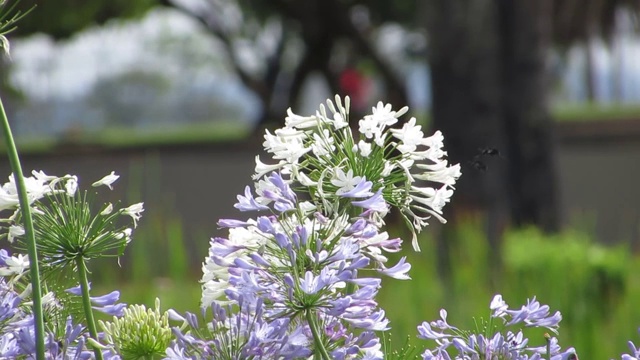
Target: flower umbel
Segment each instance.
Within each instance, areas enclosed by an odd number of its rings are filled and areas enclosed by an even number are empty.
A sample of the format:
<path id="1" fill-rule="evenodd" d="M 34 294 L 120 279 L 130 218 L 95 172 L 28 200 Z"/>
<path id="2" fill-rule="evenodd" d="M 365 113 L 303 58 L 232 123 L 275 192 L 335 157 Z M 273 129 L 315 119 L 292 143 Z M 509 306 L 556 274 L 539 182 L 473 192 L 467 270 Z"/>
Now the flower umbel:
<path id="1" fill-rule="evenodd" d="M 76 192 L 77 180 L 75 176 L 67 176 L 62 178 L 50 177 L 41 172 L 34 172 L 34 177 L 31 182 L 35 201 L 33 205 L 37 210 L 33 214 L 35 230 L 35 234 L 38 239 L 38 249 L 44 265 L 50 268 L 62 268 L 73 264 L 79 257 L 85 261 L 96 258 L 106 256 L 121 255 L 130 238 L 130 231 L 125 225 L 117 226 L 122 215 L 129 217 L 133 220 L 135 226 L 143 211 L 142 202 L 117 211 L 112 211 L 113 205 L 107 203 L 100 211 L 94 211 L 86 192 L 82 193 Z M 9 227 L 9 236 L 12 240 L 16 237 L 19 247 L 23 241 L 21 237 L 24 233 L 21 229 L 19 216 L 12 219 L 16 224 Z M 68 191 L 70 181 L 73 185 L 73 191 Z"/>
<path id="2" fill-rule="evenodd" d="M 247 303 L 243 298 L 237 298 L 237 308 L 227 307 L 214 303 L 210 306 L 212 320 L 204 326 L 200 326 L 196 315 L 188 313 L 183 317 L 173 312 L 172 320 L 182 321 L 182 326 L 173 328 L 177 341 L 175 346 L 166 350 L 167 359 L 293 359 L 309 357 L 312 353 L 307 347 L 308 341 L 303 328 L 290 324 L 289 319 L 279 319 L 268 322 L 263 313 L 264 308 L 261 301 L 251 304 Z M 203 309 L 203 318 L 207 313 L 207 309 Z M 290 327 L 294 329 L 287 333 Z"/>
<path id="3" fill-rule="evenodd" d="M 448 165 L 443 147 L 443 135 L 439 132 L 426 138 L 413 117 L 400 129 L 391 128 L 409 108 L 392 111 L 391 105 L 379 103 L 372 109 L 372 113 L 359 121 L 358 133 L 354 134 L 348 125 L 349 99 L 336 97 L 334 102 L 327 100 L 327 109 L 322 104 L 314 116 L 303 117 L 293 114 L 289 109 L 284 127 L 265 135 L 264 147 L 278 163 L 273 165 L 264 164 L 257 158 L 254 179 L 258 190 L 262 178 L 271 171 L 279 170 L 296 190 L 308 194 L 316 205 L 328 216 L 336 212 L 351 214 L 367 211 L 381 223 L 390 206 L 397 207 L 403 215 L 414 235 L 412 243 L 415 250 L 419 250 L 416 234 L 422 230 L 431 215 L 443 222 L 442 209 L 452 196 L 453 186 L 460 175 L 460 165 Z"/>
<path id="4" fill-rule="evenodd" d="M 571 348 L 562 351 L 556 337 L 549 337 L 548 344 L 535 347 L 528 346 L 529 340 L 524 335 L 522 327 L 535 327 L 547 329 L 557 333 L 557 329 L 562 318 L 559 311 L 550 316 L 548 305 L 542 305 L 533 298 L 527 301 L 526 305 L 519 310 L 510 310 L 508 306 L 502 299 L 502 295 L 496 295 L 490 305 L 491 314 L 488 320 L 481 322 L 476 332 L 462 330 L 447 323 L 447 310 L 441 309 L 439 321 L 423 322 L 418 328 L 419 338 L 433 340 L 438 346 L 434 349 L 426 349 L 422 356 L 424 360 L 451 359 L 449 349 L 455 350 L 455 359 L 493 359 L 500 360 L 505 359 L 540 360 L 544 359 L 553 360 L 566 360 L 570 354 L 575 354 L 575 349 Z"/>

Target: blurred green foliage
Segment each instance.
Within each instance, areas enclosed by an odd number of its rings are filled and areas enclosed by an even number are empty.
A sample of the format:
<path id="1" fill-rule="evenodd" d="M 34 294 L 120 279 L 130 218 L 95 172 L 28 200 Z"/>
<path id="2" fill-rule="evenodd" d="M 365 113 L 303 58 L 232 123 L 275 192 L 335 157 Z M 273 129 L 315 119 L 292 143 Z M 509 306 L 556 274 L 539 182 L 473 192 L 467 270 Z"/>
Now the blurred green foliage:
<path id="1" fill-rule="evenodd" d="M 511 307 L 519 307 L 534 295 L 543 304 L 548 304 L 552 311 L 559 310 L 563 315 L 559 339 L 563 347 L 574 346 L 582 357 L 595 359 L 616 358 L 627 349 L 627 340 L 637 340 L 640 323 L 640 309 L 635 305 L 640 294 L 640 259 L 631 255 L 627 246 L 607 247 L 593 242 L 587 234 L 570 230 L 554 236 L 547 236 L 534 228 L 507 232 L 503 240 L 503 246 L 500 256 L 502 269 L 498 273 L 492 272 L 489 253 L 496 250 L 491 249 L 478 224 L 468 224 L 457 229 L 458 235 L 450 253 L 453 269 L 450 283 L 442 283 L 436 275 L 435 245 L 431 239 L 425 237 L 422 253 L 404 252 L 412 266 L 412 281 L 402 282 L 385 279 L 380 296 L 381 306 L 386 309 L 392 324 L 394 336 L 400 339 L 416 333 L 415 327 L 423 321 L 437 320 L 439 308 L 447 308 L 449 315 L 449 323 L 467 329 L 475 329 L 476 319 L 489 316 L 489 304 L 493 296 L 499 293 Z M 531 346 L 544 345 L 542 334 L 534 334 L 530 336 Z M 412 344 L 425 344 L 416 339 Z"/>

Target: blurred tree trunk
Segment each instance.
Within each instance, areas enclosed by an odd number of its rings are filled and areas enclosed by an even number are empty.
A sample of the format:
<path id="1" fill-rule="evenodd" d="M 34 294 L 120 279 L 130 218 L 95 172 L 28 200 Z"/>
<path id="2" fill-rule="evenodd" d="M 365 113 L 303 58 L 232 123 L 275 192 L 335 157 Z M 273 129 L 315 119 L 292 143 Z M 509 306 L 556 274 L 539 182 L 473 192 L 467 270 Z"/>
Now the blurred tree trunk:
<path id="1" fill-rule="evenodd" d="M 449 272 L 449 248 L 455 246 L 456 224 L 482 216 L 491 243 L 497 243 L 503 226 L 507 221 L 508 214 L 507 191 L 507 172 L 506 163 L 492 158 L 480 158 L 481 163 L 472 163 L 480 148 L 488 147 L 504 149 L 507 143 L 502 120 L 500 65 L 500 46 L 498 36 L 498 14 L 492 0 L 429 0 L 426 6 L 429 38 L 428 56 L 431 69 L 433 100 L 432 104 L 433 128 L 443 132 L 450 162 L 461 164 L 463 174 L 456 186 L 456 191 L 451 204 L 445 208 L 445 216 L 450 223 L 443 227 L 439 242 L 440 274 L 447 280 Z M 498 257 L 490 256 L 496 262 Z"/>
<path id="2" fill-rule="evenodd" d="M 556 142 L 554 137 L 552 120 L 549 112 L 547 95 L 550 87 L 546 62 L 552 31 L 551 26 L 552 0 L 538 0 L 534 1 L 520 0 L 501 0 L 501 35 L 503 46 L 502 58 L 503 70 L 503 96 L 504 122 L 506 126 L 508 143 L 507 154 L 510 171 L 510 181 L 512 190 L 511 213 L 513 223 L 518 226 L 533 224 L 548 232 L 558 231 L 562 222 L 560 217 L 557 185 Z"/>
<path id="3" fill-rule="evenodd" d="M 350 16 L 350 10 L 343 2 L 336 0 L 302 0 L 293 2 L 282 0 L 270 0 L 271 4 L 289 21 L 296 23 L 305 47 L 302 59 L 293 73 L 293 78 L 288 90 L 289 98 L 288 106 L 294 107 L 298 104 L 302 85 L 309 75 L 314 72 L 323 75 L 333 93 L 338 94 L 339 90 L 338 82 L 339 72 L 329 66 L 334 47 L 339 41 L 346 41 L 351 44 L 360 56 L 371 60 L 380 76 L 385 90 L 386 100 L 398 108 L 406 105 L 408 101 L 404 83 L 385 60 L 378 53 L 367 37 L 353 23 Z M 259 125 L 266 126 L 268 121 Z"/>
<path id="4" fill-rule="evenodd" d="M 550 120 L 545 99 L 547 88 L 545 58 L 550 32 L 548 21 L 549 0 L 425 0 L 428 32 L 430 36 L 429 61 L 432 73 L 433 107 L 433 127 L 444 132 L 445 144 L 451 163 L 462 163 L 463 172 L 451 205 L 445 214 L 451 224 L 444 227 L 440 242 L 441 273 L 446 276 L 449 270 L 447 249 L 453 240 L 455 223 L 470 217 L 483 219 L 487 235 L 492 247 L 490 258 L 494 264 L 500 264 L 497 250 L 503 229 L 511 223 L 516 225 L 533 224 L 540 225 L 547 230 L 557 230 L 559 222 L 555 186 L 554 150 Z M 497 148 L 501 155 L 478 155 L 485 148 Z"/>

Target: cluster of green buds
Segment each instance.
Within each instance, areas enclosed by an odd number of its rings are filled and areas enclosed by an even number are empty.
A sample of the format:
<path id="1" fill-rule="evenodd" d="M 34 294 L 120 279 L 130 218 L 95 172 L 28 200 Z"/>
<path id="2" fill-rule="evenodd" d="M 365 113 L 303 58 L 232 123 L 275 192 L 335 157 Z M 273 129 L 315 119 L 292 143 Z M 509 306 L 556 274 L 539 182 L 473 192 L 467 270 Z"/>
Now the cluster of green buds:
<path id="1" fill-rule="evenodd" d="M 111 348 L 124 359 L 150 359 L 164 355 L 166 350 L 170 345 L 172 338 L 172 333 L 169 323 L 168 312 L 160 312 L 160 300 L 156 298 L 155 307 L 147 309 L 144 305 L 131 305 L 124 309 L 124 315 L 120 317 L 114 317 L 111 322 L 107 322 L 99 321 L 100 325 L 104 332 L 104 342 L 108 345 L 96 345 L 107 349 Z"/>

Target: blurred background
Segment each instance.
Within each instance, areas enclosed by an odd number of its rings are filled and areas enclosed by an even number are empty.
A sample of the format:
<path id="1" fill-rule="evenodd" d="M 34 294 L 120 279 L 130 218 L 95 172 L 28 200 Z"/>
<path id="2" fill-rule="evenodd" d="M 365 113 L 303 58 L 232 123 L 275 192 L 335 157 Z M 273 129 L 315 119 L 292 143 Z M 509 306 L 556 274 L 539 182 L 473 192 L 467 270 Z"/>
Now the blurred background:
<path id="1" fill-rule="evenodd" d="M 287 107 L 301 114 L 313 114 L 319 103 L 336 94 L 350 95 L 354 123 L 380 99 L 398 108 L 409 104 L 412 114 L 431 131 L 442 130 L 451 163 L 461 163 L 463 175 L 446 213 L 448 225 L 435 224 L 423 235 L 422 253 L 403 252 L 413 263 L 412 282 L 384 281 L 380 302 L 393 322 L 393 347 L 404 344 L 406 336 L 417 346 L 427 345 L 415 339 L 415 328 L 421 321 L 435 319 L 441 307 L 448 308 L 451 322 L 473 328 L 473 317 L 487 316 L 492 295 L 500 292 L 513 307 L 534 296 L 564 313 L 560 344 L 575 347 L 583 358 L 612 358 L 625 351 L 628 338 L 638 340 L 640 285 L 640 104 L 640 3 L 636 0 L 372 0 L 79 0 L 21 1 L 20 8 L 36 7 L 11 35 L 11 57 L 0 62 L 0 93 L 21 150 L 24 170 L 39 169 L 55 175 L 78 174 L 84 187 L 112 171 L 122 175 L 115 192 L 100 192 L 100 199 L 128 204 L 144 200 L 146 211 L 120 268 L 113 259 L 93 264 L 93 281 L 107 290 L 122 289 L 124 301 L 150 303 L 159 295 L 165 307 L 194 311 L 198 307 L 200 268 L 211 236 L 225 236 L 216 226 L 218 218 L 246 218 L 232 207 L 236 196 L 251 180 L 255 154 L 261 153 L 262 131 L 282 126 Z M 408 233 L 392 221 L 389 232 L 406 237 Z M 11 173 L 5 156 L 0 164 L 3 174 Z M 532 337 L 532 344 L 544 344 L 541 333 Z"/>

